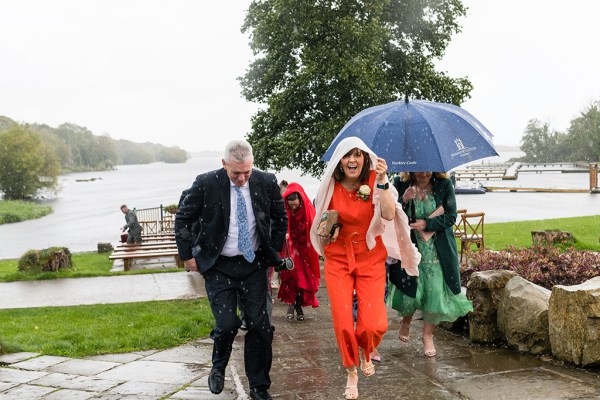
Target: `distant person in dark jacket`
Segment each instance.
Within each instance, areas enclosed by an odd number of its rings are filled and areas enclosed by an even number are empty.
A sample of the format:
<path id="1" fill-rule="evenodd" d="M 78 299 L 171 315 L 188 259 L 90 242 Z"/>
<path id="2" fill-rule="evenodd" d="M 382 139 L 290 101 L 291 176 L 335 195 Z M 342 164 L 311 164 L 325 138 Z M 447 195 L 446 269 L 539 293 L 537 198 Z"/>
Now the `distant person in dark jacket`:
<path id="1" fill-rule="evenodd" d="M 126 224 L 122 228 L 122 232 L 127 230 L 128 234 L 127 239 L 127 244 L 142 244 L 142 238 L 141 236 L 142 232 L 142 228 L 138 221 L 134 210 L 128 209 L 127 205 L 122 205 L 120 208 L 125 215 Z"/>

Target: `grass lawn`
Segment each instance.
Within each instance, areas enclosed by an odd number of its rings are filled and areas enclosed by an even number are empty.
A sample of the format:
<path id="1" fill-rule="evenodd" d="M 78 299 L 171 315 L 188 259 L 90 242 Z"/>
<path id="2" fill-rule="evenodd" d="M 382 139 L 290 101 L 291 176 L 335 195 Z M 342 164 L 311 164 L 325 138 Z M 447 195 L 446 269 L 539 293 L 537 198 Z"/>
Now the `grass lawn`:
<path id="1" fill-rule="evenodd" d="M 186 301 L 167 301 L 67 307 L 53 307 L 0 310 L 0 353 L 28 351 L 61 356 L 78 357 L 108 353 L 115 353 L 168 348 L 208 335 L 214 322 L 207 299 Z M 531 247 L 531 230 L 559 230 L 571 232 L 576 240 L 575 245 L 578 249 L 600 251 L 600 216 L 485 224 L 486 249 L 499 250 L 508 246 Z M 155 273 L 163 270 L 152 270 L 110 273 L 111 264 L 107 254 L 90 253 L 73 254 L 74 268 L 66 271 L 28 275 L 17 272 L 17 260 L 0 260 L 0 281 L 47 279 L 143 273 Z"/>
<path id="2" fill-rule="evenodd" d="M 487 249 L 496 250 L 501 250 L 508 246 L 523 247 L 530 247 L 532 244 L 531 231 L 536 230 L 557 230 L 570 232 L 575 238 L 575 247 L 579 250 L 585 250 L 600 251 L 600 215 L 592 216 L 541 220 L 485 224 L 485 245 Z"/>
<path id="3" fill-rule="evenodd" d="M 30 201 L 0 200 L 0 224 L 11 223 L 34 219 L 42 217 L 52 212 L 52 207 L 40 205 Z"/>
<path id="4" fill-rule="evenodd" d="M 179 268 L 145 270 L 111 272 L 112 265 L 112 261 L 108 260 L 109 253 L 86 252 L 84 253 L 76 253 L 71 256 L 74 264 L 73 268 L 56 272 L 47 272 L 35 274 L 27 274 L 18 272 L 17 268 L 18 260 L 14 259 L 10 260 L 0 260 L 0 282 L 7 282 L 25 280 L 58 279 L 61 278 L 71 278 L 133 274 L 140 274 L 164 272 L 175 272 L 184 270 Z"/>
<path id="5" fill-rule="evenodd" d="M 194 339 L 208 336 L 214 322 L 207 299 L 180 301 L 162 301 L 116 304 L 0 310 L 0 320 L 2 324 L 0 339 L 0 353 L 29 352 L 37 352 L 48 355 L 79 357 L 111 353 L 117 353 L 168 348 L 185 343 Z"/>

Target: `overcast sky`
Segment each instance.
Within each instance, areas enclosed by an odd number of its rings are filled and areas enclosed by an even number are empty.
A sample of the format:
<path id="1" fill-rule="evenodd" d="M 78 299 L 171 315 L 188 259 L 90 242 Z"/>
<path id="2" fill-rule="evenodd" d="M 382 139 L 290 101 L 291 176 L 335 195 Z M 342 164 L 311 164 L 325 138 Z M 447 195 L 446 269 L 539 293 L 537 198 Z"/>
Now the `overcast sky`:
<path id="1" fill-rule="evenodd" d="M 176 0 L 167 1 L 91 0 L 0 0 L 0 114 L 21 122 L 38 122 L 56 126 L 67 121 L 86 127 L 96 134 L 108 134 L 113 138 L 176 145 L 188 150 L 221 150 L 229 140 L 244 136 L 250 129 L 250 117 L 259 107 L 242 99 L 237 78 L 243 74 L 251 58 L 247 37 L 239 32 L 249 0 L 219 1 Z M 554 129 L 565 130 L 571 120 L 593 101 L 600 100 L 600 57 L 598 48 L 600 5 L 599 0 L 575 0 L 568 2 L 553 0 L 464 0 L 470 11 L 462 21 L 463 31 L 455 36 L 439 66 L 453 77 L 467 76 L 474 85 L 471 99 L 462 105 L 480 120 L 494 135 L 494 143 L 502 145 L 517 145 L 528 121 L 534 118 L 550 123 Z"/>

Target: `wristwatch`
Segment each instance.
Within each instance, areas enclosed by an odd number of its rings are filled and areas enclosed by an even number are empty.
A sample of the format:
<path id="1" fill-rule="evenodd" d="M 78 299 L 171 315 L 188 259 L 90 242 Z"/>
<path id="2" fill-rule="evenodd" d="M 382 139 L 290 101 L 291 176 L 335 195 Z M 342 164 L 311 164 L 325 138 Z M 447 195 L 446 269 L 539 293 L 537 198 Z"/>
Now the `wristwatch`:
<path id="1" fill-rule="evenodd" d="M 382 185 L 383 184 L 377 184 L 377 188 L 382 190 L 386 190 L 389 189 L 389 182 L 386 182 L 386 183 Z"/>

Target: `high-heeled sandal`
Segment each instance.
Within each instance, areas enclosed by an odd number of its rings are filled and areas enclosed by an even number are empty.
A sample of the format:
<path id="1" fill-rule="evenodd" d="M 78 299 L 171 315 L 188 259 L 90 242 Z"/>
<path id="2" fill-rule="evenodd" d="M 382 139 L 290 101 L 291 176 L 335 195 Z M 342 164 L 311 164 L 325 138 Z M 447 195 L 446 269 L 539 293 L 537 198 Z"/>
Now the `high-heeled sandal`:
<path id="1" fill-rule="evenodd" d="M 401 322 L 401 326 L 400 326 L 398 338 L 399 338 L 400 342 L 404 343 L 408 343 L 409 341 L 410 328 L 410 324 L 406 324 L 403 322 Z"/>
<path id="2" fill-rule="evenodd" d="M 297 319 L 298 321 L 302 321 L 304 320 L 304 316 L 303 311 L 301 307 L 302 306 L 297 306 L 296 309 Z"/>
<path id="3" fill-rule="evenodd" d="M 360 368 L 363 373 L 366 377 L 372 376 L 375 372 L 375 368 L 371 360 L 367 361 L 366 362 L 366 357 L 363 350 L 361 348 L 360 351 Z"/>
<path id="4" fill-rule="evenodd" d="M 370 358 L 370 359 L 375 362 L 381 363 L 381 356 L 377 349 L 375 347 L 371 353 Z"/>
<path id="5" fill-rule="evenodd" d="M 288 307 L 287 314 L 287 319 L 289 320 L 293 320 L 294 318 L 294 307 L 295 306 L 291 305 Z"/>
<path id="6" fill-rule="evenodd" d="M 433 341 L 433 336 L 423 336 L 422 340 L 423 342 L 424 348 L 424 352 L 425 356 L 430 357 L 435 357 L 437 354 Z"/>
<path id="7" fill-rule="evenodd" d="M 346 388 L 345 386 L 344 398 L 348 400 L 353 400 L 358 398 L 359 397 L 357 383 L 358 385 L 358 374 L 355 366 L 352 369 L 348 368 L 346 369 L 348 374 L 348 378 Z M 348 384 L 349 379 L 351 374 L 355 374 L 356 378 L 356 384 L 352 385 Z"/>

